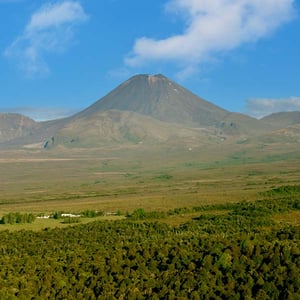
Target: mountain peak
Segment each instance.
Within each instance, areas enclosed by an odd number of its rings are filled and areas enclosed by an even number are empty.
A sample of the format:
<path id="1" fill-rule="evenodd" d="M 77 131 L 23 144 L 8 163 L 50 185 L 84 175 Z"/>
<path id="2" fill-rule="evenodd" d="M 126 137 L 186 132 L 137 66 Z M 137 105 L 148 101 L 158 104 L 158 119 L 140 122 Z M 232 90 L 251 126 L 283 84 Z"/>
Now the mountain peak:
<path id="1" fill-rule="evenodd" d="M 137 74 L 139 75 L 135 75 L 130 78 L 122 84 L 120 85 L 126 85 L 129 83 L 141 84 L 141 82 L 148 83 L 149 85 L 154 84 L 162 80 L 167 81 L 169 81 L 169 79 L 165 76 L 162 74 L 154 74 L 156 75 L 148 74 Z"/>
<path id="2" fill-rule="evenodd" d="M 81 117 L 101 111 L 110 110 L 114 110 L 129 111 L 152 117 L 165 122 L 178 123 L 196 127 L 215 125 L 229 112 L 213 104 L 202 99 L 161 74 L 151 75 L 145 73 L 140 75 L 135 75 L 130 78 L 104 97 L 79 114 Z"/>
<path id="3" fill-rule="evenodd" d="M 168 79 L 167 77 L 160 73 L 158 74 L 138 74 L 134 75 L 130 78 L 127 80 L 131 80 L 137 78 L 155 78 Z"/>

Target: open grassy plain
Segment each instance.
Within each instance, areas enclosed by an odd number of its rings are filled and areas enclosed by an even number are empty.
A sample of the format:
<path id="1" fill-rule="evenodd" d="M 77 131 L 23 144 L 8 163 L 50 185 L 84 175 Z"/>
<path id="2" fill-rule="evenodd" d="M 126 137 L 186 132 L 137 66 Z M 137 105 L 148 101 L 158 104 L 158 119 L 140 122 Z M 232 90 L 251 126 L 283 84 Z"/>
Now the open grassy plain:
<path id="1" fill-rule="evenodd" d="M 182 207 L 192 207 L 204 205 L 256 200 L 260 197 L 259 192 L 284 185 L 294 185 L 299 183 L 300 175 L 300 155 L 296 145 L 291 144 L 288 149 L 276 144 L 264 145 L 231 144 L 221 143 L 217 145 L 206 145 L 194 148 L 178 147 L 160 147 L 141 145 L 137 145 L 125 147 L 88 149 L 59 149 L 47 151 L 41 150 L 26 150 L 0 151 L 0 215 L 11 212 L 32 213 L 37 214 L 42 213 L 49 214 L 57 211 L 78 212 L 88 209 L 110 212 L 131 212 L 138 208 L 142 208 L 146 211 L 166 211 L 170 209 Z"/>

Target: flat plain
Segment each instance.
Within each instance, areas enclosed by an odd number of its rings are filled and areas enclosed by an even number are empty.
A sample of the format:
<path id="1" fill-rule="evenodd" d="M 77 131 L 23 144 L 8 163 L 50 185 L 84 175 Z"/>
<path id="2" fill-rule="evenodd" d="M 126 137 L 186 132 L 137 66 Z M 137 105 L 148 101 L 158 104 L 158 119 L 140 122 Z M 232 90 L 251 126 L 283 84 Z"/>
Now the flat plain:
<path id="1" fill-rule="evenodd" d="M 299 184 L 300 175 L 299 162 L 300 157 L 296 144 L 292 144 L 287 148 L 276 144 L 264 145 L 220 143 L 212 146 L 208 144 L 191 149 L 184 146 L 170 147 L 158 147 L 146 145 L 137 145 L 111 148 L 73 149 L 62 148 L 57 150 L 17 150 L 0 152 L 0 215 L 12 212 L 42 214 L 48 214 L 59 211 L 76 213 L 88 209 L 102 211 L 106 214 L 120 212 L 124 214 L 142 208 L 146 211 L 165 211 L 176 208 L 258 200 L 261 192 L 284 185 L 294 185 Z M 38 229 L 41 225 L 35 222 Z M 0 228 L 6 229 L 7 225 Z"/>

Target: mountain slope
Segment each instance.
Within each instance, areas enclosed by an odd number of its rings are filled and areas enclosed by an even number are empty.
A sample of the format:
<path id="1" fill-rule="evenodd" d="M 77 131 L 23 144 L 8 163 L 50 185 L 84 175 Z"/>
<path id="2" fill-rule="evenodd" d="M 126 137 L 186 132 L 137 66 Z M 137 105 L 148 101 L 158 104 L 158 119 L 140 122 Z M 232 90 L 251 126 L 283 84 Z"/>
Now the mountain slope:
<path id="1" fill-rule="evenodd" d="M 218 125 L 218 127 L 221 131 L 221 133 L 231 136 L 254 136 L 258 135 L 263 134 L 272 130 L 273 128 L 271 125 L 264 122 L 243 114 L 239 113 L 228 113 L 222 120 Z"/>
<path id="2" fill-rule="evenodd" d="M 108 110 L 96 112 L 88 118 L 77 118 L 69 122 L 62 128 L 55 133 L 47 142 L 46 146 L 50 147 L 58 145 L 63 145 L 69 147 L 91 147 L 116 144 L 146 144 L 151 145 L 165 143 L 176 145 L 184 145 L 187 147 L 191 147 L 200 143 L 210 143 L 213 135 L 215 141 L 222 141 L 222 136 L 216 135 L 214 131 L 210 129 L 192 128 L 185 127 L 181 125 L 159 121 L 149 116 L 138 114 L 134 112 L 115 110 Z"/>
<path id="3" fill-rule="evenodd" d="M 98 111 L 110 110 L 112 109 L 126 111 L 131 111 L 152 117 L 161 121 L 187 125 L 191 127 L 214 126 L 220 122 L 226 115 L 229 112 L 200 98 L 162 75 L 138 75 L 131 78 L 119 86 L 107 95 L 74 117 L 87 117 Z"/>

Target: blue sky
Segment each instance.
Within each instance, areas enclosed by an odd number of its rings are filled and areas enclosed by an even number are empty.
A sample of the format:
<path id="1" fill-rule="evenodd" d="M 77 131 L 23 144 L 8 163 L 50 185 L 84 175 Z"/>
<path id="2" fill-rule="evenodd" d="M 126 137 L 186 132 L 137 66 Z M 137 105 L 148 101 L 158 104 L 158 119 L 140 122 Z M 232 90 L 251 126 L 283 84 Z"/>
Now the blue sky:
<path id="1" fill-rule="evenodd" d="M 161 73 L 182 85 L 204 99 L 231 111 L 242 112 L 258 117 L 277 111 L 292 110 L 300 110 L 300 0 L 125 0 L 58 0 L 54 1 L 38 0 L 0 0 L 0 112 L 16 112 L 25 114 L 37 120 L 41 120 L 62 117 L 85 108 L 105 95 L 119 84 L 136 74 L 154 74 Z"/>

